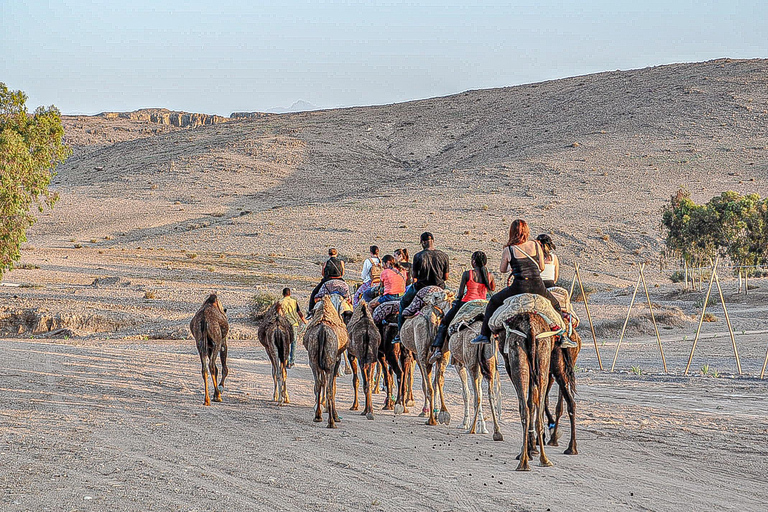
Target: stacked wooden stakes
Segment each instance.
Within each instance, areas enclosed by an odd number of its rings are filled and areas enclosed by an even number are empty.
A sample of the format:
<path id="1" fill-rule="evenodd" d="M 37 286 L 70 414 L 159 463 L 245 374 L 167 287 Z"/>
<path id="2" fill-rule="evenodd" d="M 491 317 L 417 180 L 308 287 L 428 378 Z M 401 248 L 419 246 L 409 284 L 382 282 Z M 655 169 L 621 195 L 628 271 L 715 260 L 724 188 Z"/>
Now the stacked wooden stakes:
<path id="1" fill-rule="evenodd" d="M 731 340 L 739 375 L 743 374 L 739 355 L 732 326 L 725 302 L 717 271 L 719 260 L 719 256 L 712 264 L 712 270 L 709 284 L 688 362 L 684 374 L 688 375 L 697 344 L 700 336 L 701 330 L 713 284 L 716 284 Z M 655 318 L 653 308 L 644 274 L 645 264 L 641 264 L 631 300 L 628 309 L 627 314 L 615 352 L 611 368 L 614 371 L 618 355 L 625 333 L 638 290 L 641 283 L 645 293 L 660 352 L 664 372 L 668 373 L 665 355 Z M 600 370 L 604 370 L 596 338 L 594 326 L 590 312 L 587 298 L 583 286 L 578 264 L 574 264 L 575 274 L 570 287 L 570 295 L 572 296 L 576 283 L 578 282 L 585 305 Z M 761 381 L 768 367 L 768 348 L 767 350 L 760 376 Z M 688 273 L 686 268 L 686 278 Z"/>

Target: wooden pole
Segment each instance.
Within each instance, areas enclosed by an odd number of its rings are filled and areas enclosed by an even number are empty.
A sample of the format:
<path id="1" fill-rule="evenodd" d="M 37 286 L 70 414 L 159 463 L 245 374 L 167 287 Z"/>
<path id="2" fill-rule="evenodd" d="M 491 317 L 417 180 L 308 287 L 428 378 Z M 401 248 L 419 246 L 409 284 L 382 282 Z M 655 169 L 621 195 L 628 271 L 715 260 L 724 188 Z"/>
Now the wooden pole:
<path id="1" fill-rule="evenodd" d="M 766 352 L 766 355 L 762 369 L 760 377 L 761 381 L 763 378 L 765 373 L 766 367 L 768 364 L 768 349 Z"/>
<path id="2" fill-rule="evenodd" d="M 644 274 L 644 268 L 645 264 L 642 264 L 640 270 L 640 274 L 647 299 L 649 309 L 653 325 L 656 333 L 657 341 L 660 351 L 663 364 L 664 373 L 668 373 L 667 368 L 665 356 L 658 329 L 657 325 L 653 311 L 653 307 L 649 297 L 649 293 L 645 279 Z"/>
<path id="3" fill-rule="evenodd" d="M 692 347 L 688 362 L 685 370 L 684 375 L 688 375 L 688 373 L 692 360 L 699 336 L 707 306 L 711 291 L 714 280 L 715 272 L 713 272 L 710 281 L 708 289 L 705 297 L 701 315 Z M 719 255 L 715 260 L 713 267 L 713 271 L 717 267 L 719 260 Z"/>
<path id="4" fill-rule="evenodd" d="M 737 293 L 741 293 L 742 289 L 742 272 L 741 268 L 739 268 L 738 275 L 738 288 Z"/>
<path id="5" fill-rule="evenodd" d="M 612 372 L 614 369 L 618 354 L 621 343 L 623 339 L 628 322 L 635 299 L 641 280 L 641 272 L 639 272 L 638 277 L 631 300 L 628 310 L 627 316 L 624 323 L 618 343 L 616 349 L 611 369 Z"/>
<path id="6" fill-rule="evenodd" d="M 742 375 L 742 371 L 739 354 L 737 348 L 734 334 L 725 302 L 723 293 L 720 285 L 718 276 L 715 268 L 713 268 L 713 273 L 714 277 L 719 293 L 720 298 L 727 324 L 731 340 L 739 374 Z"/>
<path id="7" fill-rule="evenodd" d="M 688 289 L 688 267 L 687 260 L 685 260 L 684 263 L 684 272 L 685 288 L 686 292 Z"/>
<path id="8" fill-rule="evenodd" d="M 602 364 L 601 357 L 597 343 L 594 325 L 590 312 L 588 304 L 588 300 L 586 294 L 584 290 L 583 285 L 580 274 L 579 267 L 576 262 L 574 265 L 576 275 L 582 295 L 584 302 L 587 315 L 590 325 L 591 332 L 598 361 L 599 367 L 601 371 L 604 369 Z"/>

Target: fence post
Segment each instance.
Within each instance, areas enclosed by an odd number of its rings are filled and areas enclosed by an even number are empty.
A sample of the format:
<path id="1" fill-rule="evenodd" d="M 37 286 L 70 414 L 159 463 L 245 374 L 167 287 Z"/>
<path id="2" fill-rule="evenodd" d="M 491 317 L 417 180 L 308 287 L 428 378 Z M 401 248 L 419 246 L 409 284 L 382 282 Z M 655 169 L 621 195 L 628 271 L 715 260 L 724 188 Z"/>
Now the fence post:
<path id="1" fill-rule="evenodd" d="M 719 293 L 720 298 L 727 324 L 731 340 L 739 374 L 742 375 L 742 370 L 740 362 L 740 359 L 735 340 L 734 334 L 725 302 L 722 290 L 719 282 L 719 278 L 715 267 L 713 267 L 713 273 L 714 277 Z"/>
<path id="2" fill-rule="evenodd" d="M 709 286 L 705 297 L 701 315 L 692 347 L 688 362 L 685 370 L 684 375 L 688 375 L 688 373 L 693 357 L 699 336 L 711 291 L 715 276 L 715 271 L 719 262 L 719 255 L 715 260 L 713 267 L 713 271 L 712 275 L 710 279 Z"/>
<path id="3" fill-rule="evenodd" d="M 588 300 L 586 294 L 584 290 L 583 285 L 580 274 L 578 263 L 574 263 L 575 273 L 576 278 L 578 281 L 583 300 L 584 300 L 585 307 L 590 326 L 592 336 L 600 370 L 604 370 L 602 363 L 601 357 L 597 343 L 595 331 L 593 321 L 590 312 L 588 304 Z"/>
<path id="4" fill-rule="evenodd" d="M 638 278 L 634 290 L 627 314 L 621 333 L 616 349 L 611 369 L 613 373 L 620 346 L 623 339 L 628 322 L 635 299 L 641 280 L 642 270 L 638 273 Z"/>
<path id="5" fill-rule="evenodd" d="M 640 273 L 642 280 L 643 287 L 646 295 L 649 309 L 657 340 L 658 345 L 660 350 L 662 360 L 664 372 L 668 374 L 665 356 L 663 348 L 655 318 L 653 311 L 653 307 L 649 296 L 649 292 L 647 286 L 644 275 L 644 268 L 645 264 L 641 264 Z"/>
<path id="6" fill-rule="evenodd" d="M 764 376 L 766 368 L 766 367 L 768 364 L 768 349 L 767 349 L 765 358 L 763 366 L 761 371 L 760 378 L 762 380 Z"/>

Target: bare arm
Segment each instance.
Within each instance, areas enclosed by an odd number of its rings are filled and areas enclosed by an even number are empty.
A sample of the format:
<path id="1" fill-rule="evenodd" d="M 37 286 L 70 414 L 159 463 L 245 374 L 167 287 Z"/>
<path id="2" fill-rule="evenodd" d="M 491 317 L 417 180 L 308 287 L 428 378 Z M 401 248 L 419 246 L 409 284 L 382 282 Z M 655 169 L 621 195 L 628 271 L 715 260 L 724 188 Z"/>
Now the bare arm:
<path id="1" fill-rule="evenodd" d="M 327 264 L 327 260 L 322 264 L 321 268 L 321 272 L 320 272 L 323 277 L 325 273 L 325 269 Z"/>
<path id="2" fill-rule="evenodd" d="M 510 264 L 511 246 L 507 246 L 502 252 L 502 257 L 500 267 L 500 273 L 505 273 L 509 271 Z"/>
<path id="3" fill-rule="evenodd" d="M 494 275 L 489 272 L 488 273 L 489 289 L 490 291 L 494 291 L 496 287 L 496 284 L 493 276 Z"/>
<path id="4" fill-rule="evenodd" d="M 534 240 L 535 250 L 535 259 L 537 260 L 540 271 L 543 271 L 545 267 L 543 252 L 541 248 L 540 242 Z"/>
<path id="5" fill-rule="evenodd" d="M 341 277 L 343 277 L 345 273 L 345 264 L 343 260 L 341 260 Z"/>
<path id="6" fill-rule="evenodd" d="M 559 263 L 559 259 L 556 254 L 553 254 L 553 262 L 555 266 L 555 268 L 554 279 L 556 283 L 559 279 L 559 268 L 560 264 Z"/>
<path id="7" fill-rule="evenodd" d="M 458 291 L 457 300 L 461 300 L 463 297 L 466 291 L 466 284 L 468 276 L 468 272 L 472 272 L 472 270 L 468 270 L 470 271 L 465 271 L 462 275 Z"/>

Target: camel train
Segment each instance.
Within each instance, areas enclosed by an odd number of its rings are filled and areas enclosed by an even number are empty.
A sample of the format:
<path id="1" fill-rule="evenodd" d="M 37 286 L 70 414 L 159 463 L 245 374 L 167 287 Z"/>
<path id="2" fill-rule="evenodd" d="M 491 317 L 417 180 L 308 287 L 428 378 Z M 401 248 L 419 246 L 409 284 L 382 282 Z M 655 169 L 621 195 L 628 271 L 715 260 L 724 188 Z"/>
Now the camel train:
<path id="1" fill-rule="evenodd" d="M 517 470 L 530 470 L 529 460 L 538 454 L 541 466 L 552 465 L 545 452 L 545 437 L 549 435 L 548 446 L 558 446 L 560 419 L 565 403 L 570 421 L 570 441 L 565 454 L 577 454 L 575 427 L 576 416 L 574 368 L 582 342 L 576 331 L 578 320 L 569 303 L 567 290 L 550 286 L 553 294 L 521 293 L 508 296 L 488 316 L 488 301 L 479 298 L 457 303 L 453 293 L 435 285 L 423 286 L 402 311 L 401 326 L 398 330 L 401 301 L 386 295 L 384 285 L 370 303 L 371 292 L 354 295 L 355 305 L 347 283 L 339 276 L 331 276 L 315 288 L 311 314 L 303 338 L 314 380 L 315 407 L 314 422 L 322 422 L 325 411 L 328 428 L 335 428 L 340 420 L 336 403 L 336 380 L 343 362 L 349 362 L 355 398 L 350 410 L 359 410 L 358 383 L 362 379 L 365 404 L 361 414 L 370 420 L 374 419 L 373 395 L 379 386 L 374 377 L 377 367 L 386 390 L 382 410 L 393 410 L 396 415 L 406 414 L 413 405 L 414 368 L 418 367 L 422 377 L 423 405 L 419 415 L 426 418 L 426 425 L 450 424 L 451 416 L 446 406 L 443 388 L 447 366 L 452 363 L 460 378 L 463 401 L 463 419 L 459 427 L 470 434 L 488 434 L 483 408 L 482 381 L 486 384 L 495 441 L 503 441 L 500 424 L 502 398 L 497 356 L 501 354 L 505 369 L 516 391 L 522 430 L 522 440 Z M 216 295 L 211 294 L 189 324 L 201 358 L 206 405 L 210 405 L 208 375 L 213 379 L 214 401 L 219 401 L 228 370 L 226 366 L 228 325 L 224 308 Z M 287 362 L 295 334 L 278 301 L 256 318 L 259 340 L 270 358 L 274 386 L 273 399 L 278 405 L 288 404 Z M 558 398 L 554 416 L 549 408 L 548 397 L 554 383 L 558 383 Z M 481 325 L 491 329 L 490 343 L 477 342 Z M 447 339 L 440 350 L 436 336 L 443 330 Z M 221 380 L 217 385 L 216 357 L 221 359 Z M 470 392 L 468 380 L 472 382 L 472 415 L 469 406 Z M 465 290 L 463 279 L 459 299 Z"/>

